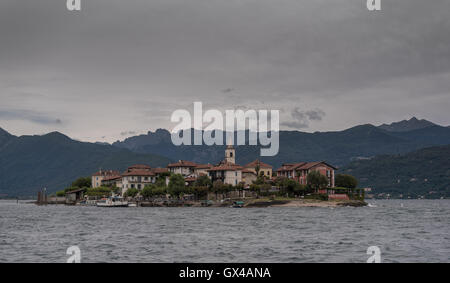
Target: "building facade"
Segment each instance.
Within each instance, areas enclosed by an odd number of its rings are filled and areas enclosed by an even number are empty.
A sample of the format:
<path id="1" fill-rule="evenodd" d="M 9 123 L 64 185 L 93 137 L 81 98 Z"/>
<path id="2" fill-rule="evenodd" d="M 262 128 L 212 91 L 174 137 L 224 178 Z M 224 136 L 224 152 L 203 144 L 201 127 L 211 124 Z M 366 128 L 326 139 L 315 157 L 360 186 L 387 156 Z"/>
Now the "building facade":
<path id="1" fill-rule="evenodd" d="M 108 178 L 120 176 L 120 172 L 119 171 L 109 170 L 99 170 L 98 172 L 94 173 L 91 177 L 91 187 L 94 188 L 101 187 L 102 185 L 102 181 L 106 178 Z"/>
<path id="2" fill-rule="evenodd" d="M 178 162 L 174 163 L 172 163 L 167 166 L 170 172 L 171 173 L 176 174 L 180 174 L 184 176 L 189 176 L 194 175 L 195 169 L 199 164 L 198 164 L 194 162 L 183 160 L 179 160 Z"/>
<path id="3" fill-rule="evenodd" d="M 261 161 L 257 159 L 243 166 L 245 170 L 253 171 L 255 174 L 264 176 L 268 178 L 271 178 L 273 173 L 273 168 L 272 166 Z M 258 173 L 257 171 L 258 169 Z"/>
<path id="4" fill-rule="evenodd" d="M 323 175 L 327 177 L 328 181 L 328 187 L 335 187 L 335 171 L 337 168 L 323 161 L 319 162 L 309 162 L 287 163 L 282 165 L 277 171 L 277 176 L 284 177 L 292 179 L 297 180 L 300 184 L 307 185 L 307 176 L 311 171 L 316 171 Z"/>

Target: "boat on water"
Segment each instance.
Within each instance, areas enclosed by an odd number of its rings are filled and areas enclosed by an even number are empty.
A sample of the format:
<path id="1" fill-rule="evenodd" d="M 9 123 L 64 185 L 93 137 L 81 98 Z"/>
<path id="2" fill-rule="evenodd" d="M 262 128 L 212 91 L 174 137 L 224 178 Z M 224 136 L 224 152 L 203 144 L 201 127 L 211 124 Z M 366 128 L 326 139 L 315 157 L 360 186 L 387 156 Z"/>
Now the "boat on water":
<path id="1" fill-rule="evenodd" d="M 113 197 L 103 198 L 96 203 L 97 207 L 128 207 L 128 202 L 124 200 L 123 199 L 122 197 L 118 196 L 111 196 Z"/>
<path id="2" fill-rule="evenodd" d="M 235 208 L 241 208 L 243 207 L 245 203 L 242 201 L 234 201 L 232 207 Z"/>

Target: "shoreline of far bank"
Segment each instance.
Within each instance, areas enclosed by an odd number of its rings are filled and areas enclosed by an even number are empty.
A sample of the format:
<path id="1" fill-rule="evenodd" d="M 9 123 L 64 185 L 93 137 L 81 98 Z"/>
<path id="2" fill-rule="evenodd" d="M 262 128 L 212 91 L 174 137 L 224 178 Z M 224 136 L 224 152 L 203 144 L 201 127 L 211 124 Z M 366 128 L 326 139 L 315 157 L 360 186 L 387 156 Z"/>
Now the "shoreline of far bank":
<path id="1" fill-rule="evenodd" d="M 347 206 L 356 207 L 361 207 L 369 205 L 367 202 L 359 200 L 322 200 L 306 199 L 284 200 L 259 200 L 257 199 L 253 201 L 248 203 L 243 207 L 343 207 Z"/>

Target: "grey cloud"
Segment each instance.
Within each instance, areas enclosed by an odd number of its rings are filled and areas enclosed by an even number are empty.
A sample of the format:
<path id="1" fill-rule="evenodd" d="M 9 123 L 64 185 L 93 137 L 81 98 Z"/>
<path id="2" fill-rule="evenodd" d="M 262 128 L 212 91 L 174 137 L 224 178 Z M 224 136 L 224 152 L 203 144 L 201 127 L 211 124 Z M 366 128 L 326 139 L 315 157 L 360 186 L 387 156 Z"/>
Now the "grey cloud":
<path id="1" fill-rule="evenodd" d="M 232 88 L 227 88 L 221 91 L 224 93 L 230 93 L 234 91 L 234 89 Z"/>
<path id="2" fill-rule="evenodd" d="M 320 108 L 327 113 L 326 118 L 318 113 L 295 114 L 283 124 L 291 128 L 303 128 L 314 124 L 314 130 L 337 130 L 364 122 L 383 123 L 402 119 L 407 115 L 415 115 L 442 124 L 450 124 L 448 90 L 450 86 L 450 0 L 408 0 L 384 1 L 380 12 L 368 12 L 364 1 L 330 0 L 189 0 L 100 0 L 82 1 L 82 12 L 68 13 L 63 0 L 2 0 L 0 5 L 0 99 L 5 109 L 28 109 L 45 113 L 54 109 L 54 117 L 70 117 L 70 128 L 64 129 L 68 134 L 92 138 L 105 136 L 121 138 L 120 129 L 132 128 L 137 131 L 171 127 L 170 116 L 174 110 L 201 100 L 207 108 L 234 109 L 238 105 L 246 105 L 252 109 L 291 109 L 300 99 L 302 104 Z M 14 96 L 17 92 L 37 93 L 41 96 Z M 389 101 L 388 108 L 379 98 Z M 16 126 L 12 121 L 7 127 Z"/>
<path id="3" fill-rule="evenodd" d="M 0 119 L 7 120 L 21 120 L 30 121 L 35 123 L 48 125 L 55 124 L 55 125 L 62 124 L 62 120 L 58 118 L 54 118 L 47 115 L 46 114 L 28 110 L 19 109 L 16 109 L 12 110 L 0 110 Z"/>
<path id="4" fill-rule="evenodd" d="M 280 123 L 281 126 L 285 126 L 289 128 L 298 129 L 308 128 L 309 126 L 310 121 L 321 121 L 324 116 L 325 116 L 325 112 L 319 109 L 313 110 L 302 111 L 301 109 L 297 107 L 292 110 L 290 114 L 292 118 L 292 120 L 291 121 L 287 121 Z"/>
<path id="5" fill-rule="evenodd" d="M 123 136 L 127 136 L 136 135 L 136 131 L 123 131 L 125 132 L 121 132 L 120 135 Z M 103 138 L 105 138 L 104 136 Z"/>

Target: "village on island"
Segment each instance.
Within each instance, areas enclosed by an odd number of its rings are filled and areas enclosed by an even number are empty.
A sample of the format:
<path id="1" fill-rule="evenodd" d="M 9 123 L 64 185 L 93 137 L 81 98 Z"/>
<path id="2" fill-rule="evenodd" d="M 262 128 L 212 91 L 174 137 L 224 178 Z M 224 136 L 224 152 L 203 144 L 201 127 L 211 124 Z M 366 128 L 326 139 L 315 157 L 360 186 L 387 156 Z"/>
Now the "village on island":
<path id="1" fill-rule="evenodd" d="M 92 205 L 108 207 L 137 206 L 193 206 L 248 207 L 285 206 L 360 206 L 367 205 L 364 201 L 364 189 L 357 189 L 357 180 L 352 176 L 339 174 L 335 177 L 335 167 L 324 161 L 288 163 L 284 164 L 275 171 L 272 166 L 257 159 L 245 165 L 236 164 L 236 149 L 231 145 L 227 145 L 225 151 L 225 158 L 219 164 L 200 164 L 190 161 L 181 160 L 177 162 L 168 164 L 166 168 L 153 168 L 145 164 L 132 165 L 124 172 L 102 169 L 88 177 L 80 178 L 73 182 L 71 186 L 49 197 L 42 191 L 38 193 L 37 204 L 43 204 L 62 203 L 72 205 Z"/>

